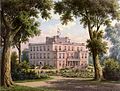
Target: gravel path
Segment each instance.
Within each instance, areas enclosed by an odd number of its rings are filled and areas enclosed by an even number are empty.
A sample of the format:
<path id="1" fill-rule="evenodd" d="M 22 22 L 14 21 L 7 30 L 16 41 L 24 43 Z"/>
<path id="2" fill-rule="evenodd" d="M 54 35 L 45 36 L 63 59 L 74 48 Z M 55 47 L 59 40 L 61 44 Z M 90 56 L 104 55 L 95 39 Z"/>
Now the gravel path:
<path id="1" fill-rule="evenodd" d="M 120 84 L 114 83 L 107 83 L 109 82 L 105 83 L 105 82 L 103 83 L 92 81 L 86 79 L 72 78 L 66 78 L 58 76 L 59 77 L 55 76 L 54 79 L 48 81 L 44 81 L 30 82 L 20 83 L 16 83 L 16 84 L 24 86 L 35 87 L 44 87 L 56 89 L 58 91 L 120 91 Z"/>

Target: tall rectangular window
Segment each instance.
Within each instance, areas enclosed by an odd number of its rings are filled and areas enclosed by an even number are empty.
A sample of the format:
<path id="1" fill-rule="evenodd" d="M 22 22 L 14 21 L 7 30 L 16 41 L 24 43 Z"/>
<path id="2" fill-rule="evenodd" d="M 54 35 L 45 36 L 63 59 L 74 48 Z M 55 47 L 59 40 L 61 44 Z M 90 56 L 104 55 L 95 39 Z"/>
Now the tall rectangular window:
<path id="1" fill-rule="evenodd" d="M 40 51 L 42 51 L 42 46 L 40 46 Z"/>
<path id="2" fill-rule="evenodd" d="M 61 51 L 61 46 L 59 46 L 59 50 Z"/>
<path id="3" fill-rule="evenodd" d="M 42 53 L 40 53 L 40 58 L 42 58 Z"/>
<path id="4" fill-rule="evenodd" d="M 49 52 L 50 49 L 48 45 L 47 49 Z"/>
<path id="5" fill-rule="evenodd" d="M 33 47 L 33 51 L 35 51 L 35 47 Z"/>
<path id="6" fill-rule="evenodd" d="M 32 59 L 32 54 L 30 54 L 30 58 Z"/>
<path id="7" fill-rule="evenodd" d="M 49 60 L 50 56 L 50 53 L 47 53 L 47 57 Z"/>
<path id="8" fill-rule="evenodd" d="M 39 51 L 38 46 L 36 47 L 37 51 Z"/>
<path id="9" fill-rule="evenodd" d="M 63 58 L 65 58 L 65 53 L 63 53 Z"/>
<path id="10" fill-rule="evenodd" d="M 74 47 L 72 45 L 72 51 L 74 51 Z"/>
<path id="11" fill-rule="evenodd" d="M 68 50 L 70 51 L 70 46 L 68 46 Z"/>
<path id="12" fill-rule="evenodd" d="M 46 54 L 45 52 L 43 57 L 46 58 Z"/>
<path id="13" fill-rule="evenodd" d="M 61 53 L 59 53 L 59 58 L 61 58 Z"/>
<path id="14" fill-rule="evenodd" d="M 84 54 L 82 52 L 82 58 L 84 58 Z"/>
<path id="15" fill-rule="evenodd" d="M 34 52 L 33 59 L 35 59 L 35 54 Z"/>
<path id="16" fill-rule="evenodd" d="M 85 58 L 87 58 L 87 52 L 85 55 Z"/>
<path id="17" fill-rule="evenodd" d="M 66 46 L 65 45 L 64 50 L 66 50 Z"/>
<path id="18" fill-rule="evenodd" d="M 44 45 L 43 49 L 44 47 L 44 51 L 46 51 L 46 47 Z"/>

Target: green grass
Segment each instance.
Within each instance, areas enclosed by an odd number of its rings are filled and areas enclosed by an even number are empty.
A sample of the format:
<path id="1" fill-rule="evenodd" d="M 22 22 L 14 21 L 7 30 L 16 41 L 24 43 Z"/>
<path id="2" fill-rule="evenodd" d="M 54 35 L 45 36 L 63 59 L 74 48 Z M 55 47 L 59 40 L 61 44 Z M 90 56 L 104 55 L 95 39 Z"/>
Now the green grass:
<path id="1" fill-rule="evenodd" d="M 30 82 L 43 81 L 45 81 L 53 79 L 52 77 L 48 77 L 48 78 L 37 79 L 25 80 L 21 80 L 15 81 L 15 83 L 19 83 Z"/>
<path id="2" fill-rule="evenodd" d="M 34 87 L 21 86 L 15 85 L 14 87 L 4 88 L 5 87 L 0 87 L 0 91 L 57 91 L 53 89 L 48 89 L 44 87 L 36 87 L 32 88 Z"/>

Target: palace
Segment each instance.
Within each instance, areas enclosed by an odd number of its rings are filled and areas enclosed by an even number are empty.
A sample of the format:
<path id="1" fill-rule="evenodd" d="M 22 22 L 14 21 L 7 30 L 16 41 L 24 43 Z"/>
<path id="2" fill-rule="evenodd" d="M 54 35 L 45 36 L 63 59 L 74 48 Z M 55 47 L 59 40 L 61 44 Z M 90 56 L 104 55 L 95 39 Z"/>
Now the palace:
<path id="1" fill-rule="evenodd" d="M 39 66 L 50 65 L 56 67 L 57 69 L 66 68 L 71 68 L 69 67 L 78 68 L 86 68 L 88 65 L 88 50 L 85 45 L 84 43 L 72 43 L 68 37 L 61 37 L 58 35 L 56 36 L 50 37 L 46 37 L 46 42 L 41 44 L 37 44 L 36 42 L 36 44 L 30 43 L 29 46 L 29 60 L 31 65 Z"/>

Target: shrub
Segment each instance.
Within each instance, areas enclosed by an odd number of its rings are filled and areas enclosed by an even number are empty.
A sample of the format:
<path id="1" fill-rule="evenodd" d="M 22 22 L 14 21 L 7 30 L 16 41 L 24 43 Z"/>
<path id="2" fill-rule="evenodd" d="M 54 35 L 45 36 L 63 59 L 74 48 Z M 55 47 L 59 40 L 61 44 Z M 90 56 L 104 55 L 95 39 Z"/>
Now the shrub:
<path id="1" fill-rule="evenodd" d="M 74 69 L 70 70 L 63 70 L 59 73 L 63 76 L 66 77 L 70 77 L 75 78 L 73 77 L 84 78 L 93 78 L 94 74 L 94 73 L 86 69 L 87 70 Z"/>
<path id="2" fill-rule="evenodd" d="M 46 65 L 41 68 L 43 69 L 54 69 L 54 67 L 50 65 Z"/>
<path id="3" fill-rule="evenodd" d="M 120 64 L 118 63 L 119 62 L 113 59 L 109 59 L 111 58 L 107 59 L 106 59 L 104 64 L 105 66 L 104 67 L 103 74 L 105 79 L 108 80 L 120 80 Z"/>

